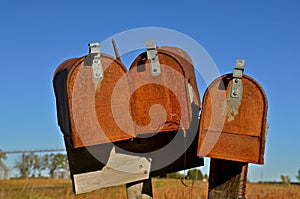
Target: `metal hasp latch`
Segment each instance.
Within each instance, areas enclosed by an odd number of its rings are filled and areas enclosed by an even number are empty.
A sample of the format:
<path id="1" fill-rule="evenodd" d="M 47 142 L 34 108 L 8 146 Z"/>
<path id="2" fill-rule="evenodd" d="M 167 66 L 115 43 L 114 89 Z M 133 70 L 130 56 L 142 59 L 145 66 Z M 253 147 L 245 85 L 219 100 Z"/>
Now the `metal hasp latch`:
<path id="1" fill-rule="evenodd" d="M 242 82 L 242 78 L 245 64 L 245 60 L 236 60 L 236 65 L 234 70 L 233 71 L 233 77 L 231 89 L 231 95 L 229 95 L 233 98 L 240 98 L 242 95 L 242 91 L 243 87 Z"/>
<path id="2" fill-rule="evenodd" d="M 100 46 L 99 42 L 93 42 L 89 44 L 89 54 L 86 59 L 85 61 L 85 65 L 90 66 L 92 66 L 93 80 L 96 88 L 97 88 L 100 80 L 102 79 L 103 75 L 103 70 L 100 57 Z"/>
<path id="3" fill-rule="evenodd" d="M 146 40 L 147 56 L 147 57 L 150 63 L 150 72 L 152 76 L 157 76 L 161 74 L 161 69 L 158 56 L 157 50 L 153 40 L 148 40 L 147 42 Z"/>

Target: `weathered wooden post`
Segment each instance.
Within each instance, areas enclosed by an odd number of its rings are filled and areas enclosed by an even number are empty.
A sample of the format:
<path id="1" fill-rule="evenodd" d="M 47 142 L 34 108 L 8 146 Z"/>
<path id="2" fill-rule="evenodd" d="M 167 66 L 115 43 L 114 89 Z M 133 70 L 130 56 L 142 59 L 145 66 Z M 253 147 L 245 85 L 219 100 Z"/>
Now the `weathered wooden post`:
<path id="1" fill-rule="evenodd" d="M 215 159 L 212 158 L 210 164 L 209 184 L 208 197 L 209 199 L 226 198 L 238 198 L 238 194 L 240 182 L 240 179 L 242 171 L 243 165 L 246 163 L 243 163 L 232 161 L 227 160 Z"/>
<path id="2" fill-rule="evenodd" d="M 248 164 L 245 164 L 242 169 L 241 177 L 240 179 L 239 190 L 238 195 L 238 199 L 246 199 L 246 188 L 247 178 L 248 168 Z"/>
<path id="3" fill-rule="evenodd" d="M 126 184 L 127 194 L 127 198 L 130 199 L 152 199 L 153 197 L 152 188 L 152 184 L 151 179 L 147 179 L 147 180 L 130 183 Z"/>
<path id="4" fill-rule="evenodd" d="M 237 198 L 239 189 L 241 191 L 239 197 L 244 198 L 245 194 L 247 163 L 264 164 L 264 159 L 265 140 L 267 124 L 267 98 L 261 86 L 253 79 L 246 75 L 243 75 L 245 60 L 237 60 L 233 74 L 227 74 L 220 77 L 213 81 L 204 94 L 203 105 L 200 122 L 199 134 L 198 155 L 203 156 L 211 157 L 208 198 L 210 199 L 223 198 Z"/>

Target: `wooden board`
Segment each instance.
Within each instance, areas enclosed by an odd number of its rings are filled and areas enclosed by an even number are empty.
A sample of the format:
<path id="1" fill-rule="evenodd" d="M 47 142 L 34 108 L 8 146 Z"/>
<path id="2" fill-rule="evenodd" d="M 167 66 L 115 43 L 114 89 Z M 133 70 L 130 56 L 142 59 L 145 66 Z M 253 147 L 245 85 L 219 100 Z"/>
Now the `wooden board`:
<path id="1" fill-rule="evenodd" d="M 101 170 L 97 171 L 90 172 L 78 174 L 73 175 L 74 181 L 75 194 L 78 194 L 90 192 L 102 188 L 120 185 L 135 181 L 145 180 L 149 178 L 151 164 L 151 160 L 141 156 L 136 156 L 118 153 L 115 152 L 115 148 L 113 148 L 110 154 L 107 164 Z"/>

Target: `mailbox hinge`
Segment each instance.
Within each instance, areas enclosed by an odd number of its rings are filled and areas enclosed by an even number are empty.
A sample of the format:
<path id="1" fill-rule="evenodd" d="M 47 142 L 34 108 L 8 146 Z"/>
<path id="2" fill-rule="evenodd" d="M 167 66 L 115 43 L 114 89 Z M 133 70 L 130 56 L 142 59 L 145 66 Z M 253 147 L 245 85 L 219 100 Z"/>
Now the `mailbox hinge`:
<path id="1" fill-rule="evenodd" d="M 99 42 L 91 42 L 93 43 L 89 43 L 89 53 L 87 57 L 86 58 L 84 66 L 92 66 L 92 75 L 95 86 L 97 89 L 100 80 L 102 79 L 103 75 L 103 68 L 101 62 L 100 50 L 100 46 Z"/>
<path id="2" fill-rule="evenodd" d="M 157 76 L 161 74 L 161 69 L 158 56 L 157 50 L 153 40 L 148 40 L 147 42 L 146 40 L 147 56 L 147 57 L 150 63 L 150 72 L 152 76 Z"/>
<path id="3" fill-rule="evenodd" d="M 245 60 L 236 60 L 236 65 L 233 72 L 233 77 L 231 89 L 231 94 L 229 95 L 233 98 L 241 98 L 242 94 L 243 87 L 242 82 L 243 71 L 244 71 Z"/>

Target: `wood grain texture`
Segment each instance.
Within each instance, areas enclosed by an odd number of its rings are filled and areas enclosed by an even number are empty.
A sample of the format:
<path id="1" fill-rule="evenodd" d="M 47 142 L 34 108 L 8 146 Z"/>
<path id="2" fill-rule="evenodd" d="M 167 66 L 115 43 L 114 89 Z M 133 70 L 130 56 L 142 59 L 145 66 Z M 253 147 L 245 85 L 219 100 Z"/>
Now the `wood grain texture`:
<path id="1" fill-rule="evenodd" d="M 238 193 L 241 174 L 244 163 L 237 162 L 225 160 L 216 159 L 212 158 L 210 164 L 209 184 L 208 193 L 208 199 L 221 199 L 226 198 L 234 199 L 238 197 Z"/>
<path id="2" fill-rule="evenodd" d="M 90 192 L 96 190 L 107 187 L 122 185 L 130 182 L 144 180 L 149 178 L 150 169 L 151 165 L 151 160 L 145 158 L 140 156 L 136 156 L 116 153 L 114 147 L 111 152 L 106 166 L 104 166 L 101 170 L 90 172 L 83 173 L 73 175 L 74 183 L 75 193 L 78 194 Z"/>
<path id="3" fill-rule="evenodd" d="M 218 78 L 209 86 L 204 95 L 202 112 L 200 122 L 199 134 L 198 155 L 230 160 L 263 164 L 264 160 L 265 137 L 267 125 L 267 107 L 268 107 L 266 95 L 260 85 L 253 79 L 246 75 L 244 75 L 242 80 L 243 84 L 243 91 L 241 104 L 237 110 L 232 110 L 231 100 L 228 96 L 230 91 L 232 80 L 232 75 L 228 74 Z"/>

